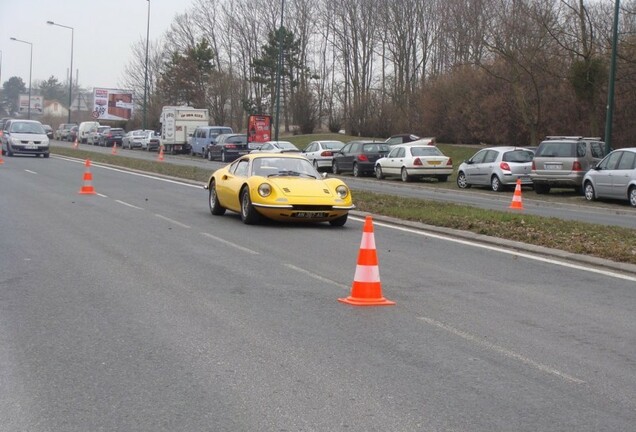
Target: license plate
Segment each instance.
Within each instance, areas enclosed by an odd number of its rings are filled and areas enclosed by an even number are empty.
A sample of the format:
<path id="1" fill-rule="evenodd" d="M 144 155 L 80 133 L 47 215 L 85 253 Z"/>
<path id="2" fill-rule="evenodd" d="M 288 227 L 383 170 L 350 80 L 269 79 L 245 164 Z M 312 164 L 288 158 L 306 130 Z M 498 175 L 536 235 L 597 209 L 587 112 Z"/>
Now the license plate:
<path id="1" fill-rule="evenodd" d="M 431 165 L 440 165 L 441 162 L 439 161 L 429 161 L 428 164 Z"/>
<path id="2" fill-rule="evenodd" d="M 545 164 L 544 166 L 546 170 L 558 170 L 562 169 L 562 164 Z"/>
<path id="3" fill-rule="evenodd" d="M 297 212 L 293 214 L 294 217 L 303 218 L 323 218 L 327 216 L 327 212 Z"/>
<path id="4" fill-rule="evenodd" d="M 31 150 L 34 150 L 38 148 L 36 145 L 27 145 L 26 144 L 25 149 Z"/>
<path id="5" fill-rule="evenodd" d="M 240 155 L 244 155 L 249 153 L 249 151 L 245 150 L 247 151 L 239 151 L 238 154 Z"/>

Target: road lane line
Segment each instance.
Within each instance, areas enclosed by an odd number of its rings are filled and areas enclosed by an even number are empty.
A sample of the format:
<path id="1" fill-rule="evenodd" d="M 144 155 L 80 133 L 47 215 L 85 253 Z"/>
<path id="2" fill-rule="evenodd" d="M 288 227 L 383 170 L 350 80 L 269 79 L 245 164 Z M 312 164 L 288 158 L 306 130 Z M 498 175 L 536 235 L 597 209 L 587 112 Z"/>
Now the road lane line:
<path id="1" fill-rule="evenodd" d="M 95 194 L 97 195 L 104 198 L 108 198 L 108 196 L 104 194 L 98 193 Z"/>
<path id="2" fill-rule="evenodd" d="M 174 224 L 179 226 L 183 228 L 187 228 L 187 229 L 191 228 L 191 227 L 173 219 L 169 218 L 159 214 L 155 214 L 155 216 L 159 218 Z"/>
<path id="3" fill-rule="evenodd" d="M 141 210 L 145 210 L 142 208 L 120 200 L 115 200 L 116 202 L 129 207 Z"/>
<path id="4" fill-rule="evenodd" d="M 36 174 L 37 176 L 38 173 L 34 171 L 27 169 L 23 170 L 29 173 L 34 174 Z"/>
<path id="5" fill-rule="evenodd" d="M 259 255 L 259 252 L 253 250 L 248 248 L 237 245 L 236 244 L 213 235 L 205 232 L 201 232 L 201 235 L 205 236 L 216 241 L 220 242 L 224 244 L 253 255 Z"/>
<path id="6" fill-rule="evenodd" d="M 476 336 L 460 330 L 438 321 L 425 317 L 418 317 L 418 319 L 448 332 L 454 335 L 476 344 L 491 351 L 498 353 L 532 367 L 542 372 L 554 375 L 566 381 L 577 384 L 583 384 L 586 382 L 564 373 L 558 370 L 537 362 L 522 355 L 497 345 L 487 342 Z"/>
<path id="7" fill-rule="evenodd" d="M 297 267 L 291 264 L 285 263 L 284 265 L 289 268 L 296 271 L 304 274 L 318 280 L 322 282 L 328 283 L 345 289 L 349 289 L 350 287 L 321 276 L 299 267 Z"/>
<path id="8" fill-rule="evenodd" d="M 599 274 L 615 278 L 636 282 L 636 277 L 631 276 L 612 271 L 595 268 L 544 257 L 523 252 L 516 250 L 508 249 L 463 239 L 456 238 L 422 231 L 401 226 L 392 225 L 387 223 L 379 222 L 374 221 L 374 225 L 406 232 L 456 243 L 494 251 L 506 254 L 529 259 L 546 263 Z M 364 223 L 364 219 L 354 218 L 351 219 Z"/>

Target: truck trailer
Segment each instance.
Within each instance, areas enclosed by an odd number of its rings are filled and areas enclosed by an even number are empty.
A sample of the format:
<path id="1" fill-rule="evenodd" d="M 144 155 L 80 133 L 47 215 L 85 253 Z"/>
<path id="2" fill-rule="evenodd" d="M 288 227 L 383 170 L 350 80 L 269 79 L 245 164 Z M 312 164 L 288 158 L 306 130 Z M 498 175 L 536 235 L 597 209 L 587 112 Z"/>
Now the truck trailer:
<path id="1" fill-rule="evenodd" d="M 185 153 L 191 153 L 190 140 L 196 128 L 200 126 L 207 126 L 209 123 L 209 113 L 207 109 L 199 109 L 188 106 L 164 106 L 160 117 L 161 129 L 161 143 L 165 152 L 170 154 Z"/>

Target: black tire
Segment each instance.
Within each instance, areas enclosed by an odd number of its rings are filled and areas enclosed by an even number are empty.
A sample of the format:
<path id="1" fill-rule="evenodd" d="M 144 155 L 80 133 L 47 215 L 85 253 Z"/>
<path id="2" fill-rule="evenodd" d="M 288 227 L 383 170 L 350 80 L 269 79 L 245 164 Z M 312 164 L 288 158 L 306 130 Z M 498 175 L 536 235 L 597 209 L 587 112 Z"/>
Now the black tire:
<path id="1" fill-rule="evenodd" d="M 492 191 L 497 192 L 502 192 L 504 188 L 500 180 L 497 175 L 493 175 L 491 178 L 491 187 Z"/>
<path id="2" fill-rule="evenodd" d="M 441 175 L 437 177 L 439 183 L 440 182 L 447 182 L 448 180 L 448 175 Z"/>
<path id="3" fill-rule="evenodd" d="M 227 163 L 225 162 L 227 162 L 227 158 L 226 153 L 223 149 L 221 152 L 221 162 Z"/>
<path id="4" fill-rule="evenodd" d="M 549 193 L 550 189 L 550 186 L 546 184 L 540 183 L 535 183 L 534 185 L 534 189 L 537 194 L 545 194 Z"/>
<path id="5" fill-rule="evenodd" d="M 382 169 L 380 165 L 377 165 L 375 168 L 375 175 L 376 179 L 380 180 L 384 179 L 385 176 L 384 175 Z"/>
<path id="6" fill-rule="evenodd" d="M 314 159 L 312 164 L 314 168 L 316 171 L 320 171 L 317 160 Z"/>
<path id="7" fill-rule="evenodd" d="M 628 193 L 628 197 L 630 204 L 632 207 L 636 207 L 636 187 L 634 186 L 633 186 L 629 188 Z"/>
<path id="8" fill-rule="evenodd" d="M 592 201 L 596 200 L 595 190 L 594 187 L 590 181 L 587 181 L 584 186 L 584 195 L 586 200 L 588 201 Z"/>
<path id="9" fill-rule="evenodd" d="M 248 188 L 246 186 L 242 191 L 240 197 L 241 207 L 241 211 L 240 213 L 242 222 L 248 225 L 252 225 L 258 223 L 260 219 L 260 216 L 252 204 Z"/>
<path id="10" fill-rule="evenodd" d="M 352 169 L 352 173 L 354 177 L 360 177 L 364 174 L 360 171 L 358 164 L 356 163 L 354 163 Z"/>
<path id="11" fill-rule="evenodd" d="M 50 156 L 50 154 L 48 153 L 44 153 L 43 156 L 45 158 L 49 158 Z"/>
<path id="12" fill-rule="evenodd" d="M 348 215 L 349 214 L 346 214 L 342 216 L 337 218 L 330 221 L 329 220 L 330 225 L 338 227 L 344 226 L 347 221 Z"/>
<path id="13" fill-rule="evenodd" d="M 14 155 L 14 154 L 10 146 L 10 144 L 7 144 L 7 149 L 6 153 L 8 157 L 13 157 Z"/>
<path id="14" fill-rule="evenodd" d="M 407 182 L 411 181 L 411 176 L 408 175 L 408 172 L 404 166 L 401 170 L 401 179 L 403 182 Z"/>
<path id="15" fill-rule="evenodd" d="M 467 181 L 465 174 L 466 173 L 459 171 L 461 172 L 458 172 L 456 181 L 457 185 L 460 189 L 466 189 L 471 187 L 471 186 Z"/>
<path id="16" fill-rule="evenodd" d="M 332 164 L 332 173 L 336 175 L 340 174 L 340 171 L 338 165 L 336 161 L 333 161 Z"/>
<path id="17" fill-rule="evenodd" d="M 207 154 L 207 158 L 209 161 L 213 161 L 214 159 L 210 150 L 209 152 L 208 150 Z"/>
<path id="18" fill-rule="evenodd" d="M 219 202 L 218 197 L 216 193 L 215 184 L 213 180 L 209 186 L 209 205 L 212 215 L 221 215 L 225 214 L 226 210 Z"/>

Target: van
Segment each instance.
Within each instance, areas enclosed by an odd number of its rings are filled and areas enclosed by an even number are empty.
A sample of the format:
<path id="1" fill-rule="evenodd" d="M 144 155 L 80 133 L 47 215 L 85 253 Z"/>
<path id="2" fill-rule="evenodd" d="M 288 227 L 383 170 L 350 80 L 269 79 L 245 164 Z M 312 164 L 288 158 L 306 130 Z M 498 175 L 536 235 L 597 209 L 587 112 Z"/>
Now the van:
<path id="1" fill-rule="evenodd" d="M 91 129 L 99 127 L 100 123 L 96 121 L 88 121 L 86 122 L 81 122 L 79 126 L 77 135 L 79 143 L 87 143 L 88 136 Z"/>
<path id="2" fill-rule="evenodd" d="M 192 155 L 199 155 L 206 159 L 207 155 L 207 149 L 209 144 L 214 144 L 216 137 L 221 134 L 229 134 L 233 133 L 233 129 L 231 127 L 223 126 L 199 126 L 194 131 L 190 141 Z"/>

